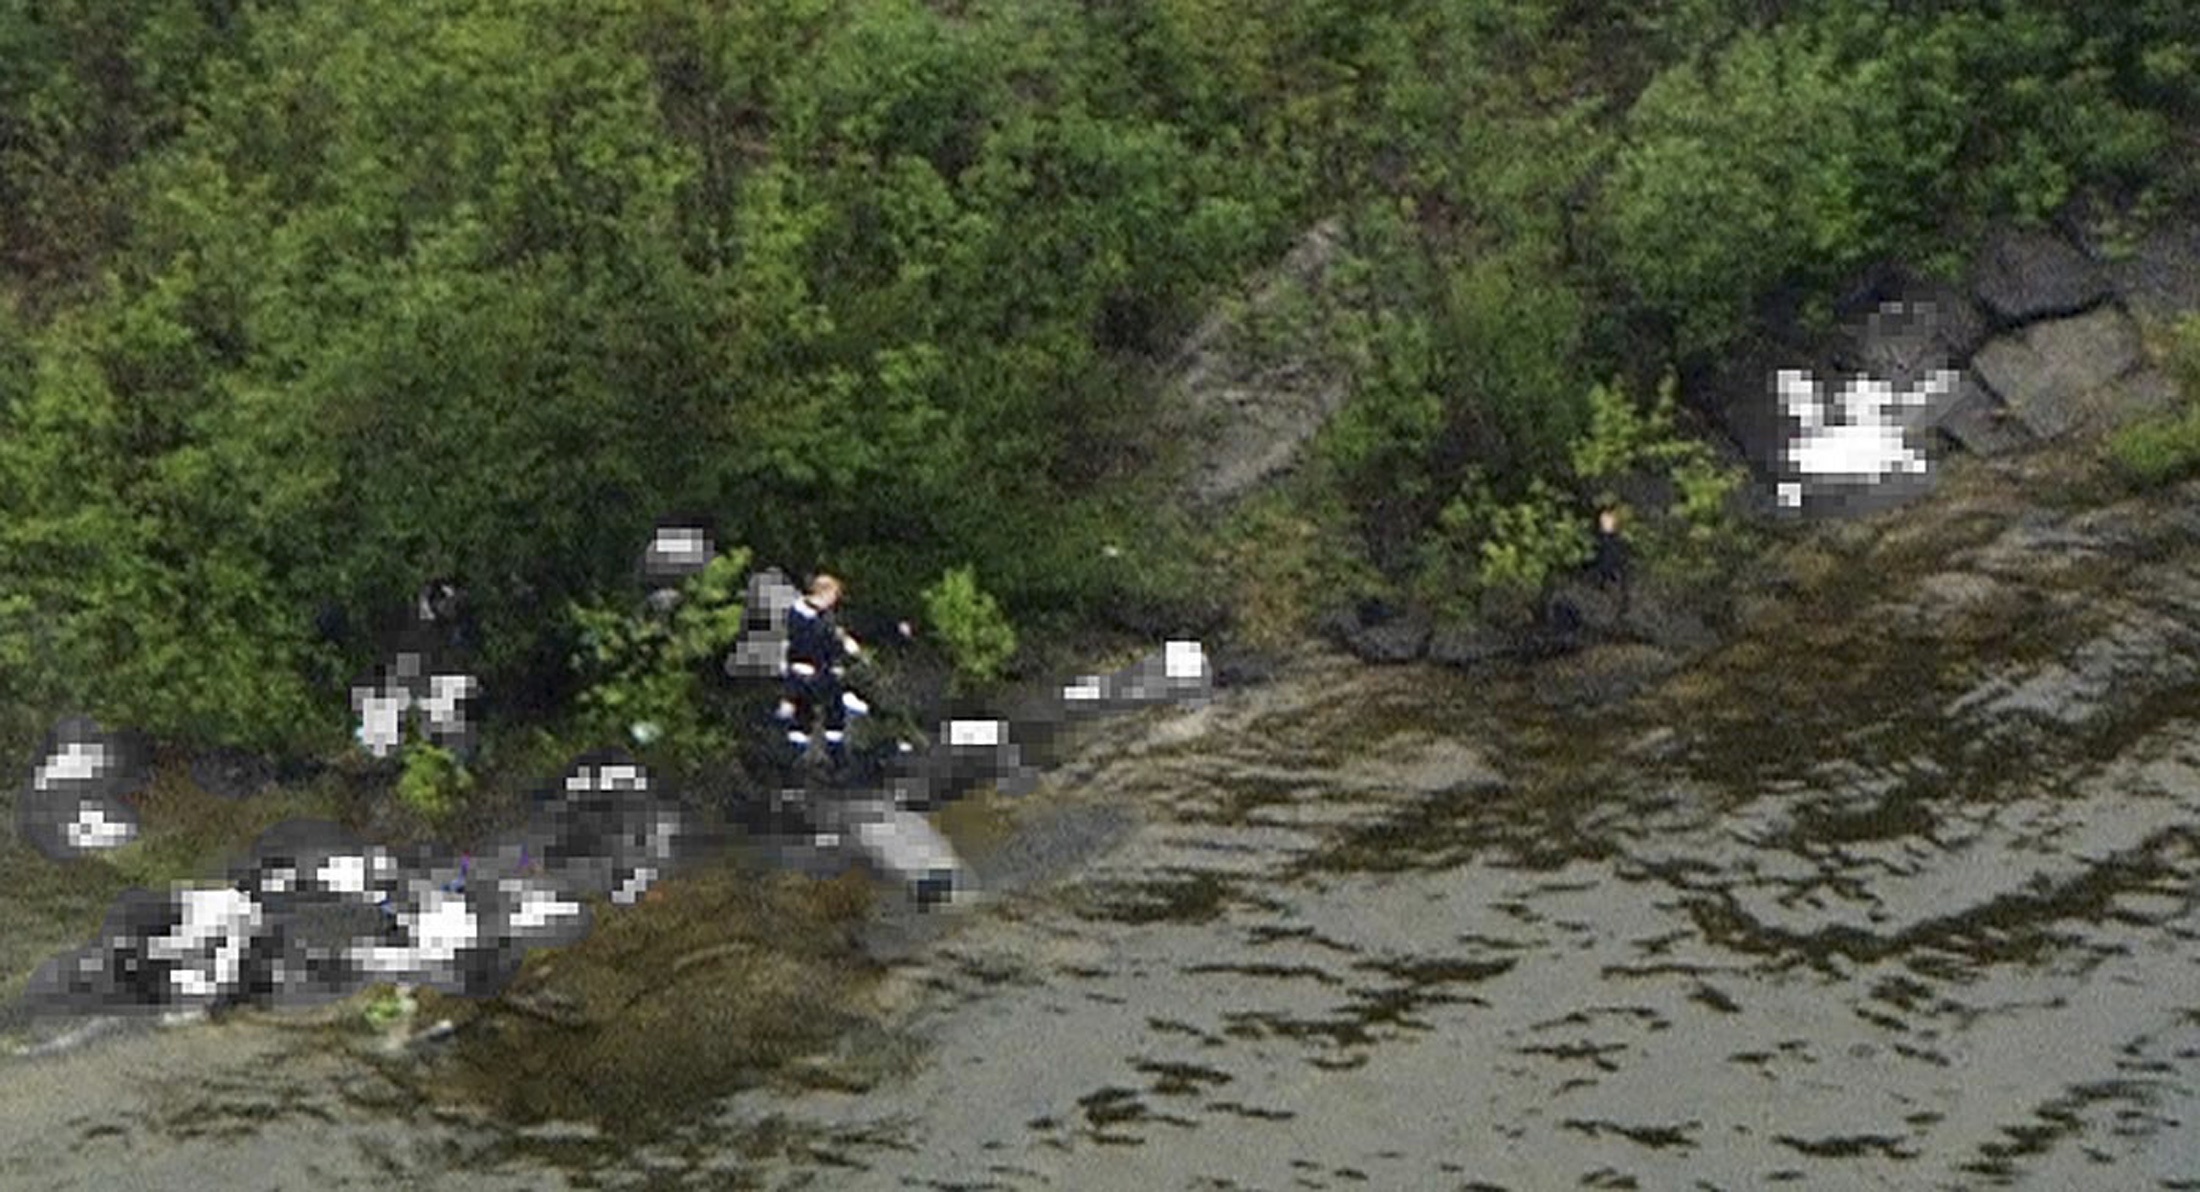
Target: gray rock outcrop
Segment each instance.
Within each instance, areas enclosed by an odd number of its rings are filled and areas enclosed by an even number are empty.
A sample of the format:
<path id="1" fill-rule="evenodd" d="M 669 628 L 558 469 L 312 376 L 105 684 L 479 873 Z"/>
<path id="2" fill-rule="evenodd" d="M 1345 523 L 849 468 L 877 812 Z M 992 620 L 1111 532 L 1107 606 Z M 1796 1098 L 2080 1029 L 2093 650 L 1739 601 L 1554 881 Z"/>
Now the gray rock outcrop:
<path id="1" fill-rule="evenodd" d="M 1760 476 L 1778 476 L 1794 426 L 1779 406 L 1772 376 L 1781 368 L 1809 368 L 1821 384 L 1837 385 L 1860 373 L 1909 389 L 1940 368 L 1956 369 L 1960 383 L 1947 397 L 1905 412 L 1901 424 L 1930 455 L 1947 446 L 1983 456 L 2009 455 L 2067 435 L 2105 431 L 2176 405 L 2177 386 L 2147 363 L 2134 313 L 2165 319 L 2200 309 L 2200 227 L 2156 229 L 2138 237 L 2130 254 L 2112 261 L 2100 246 L 2082 247 L 2052 231 L 2012 229 L 1996 233 L 1981 250 L 1964 288 L 1886 268 L 1849 306 L 1844 328 L 1818 341 L 1770 341 L 1740 353 L 1703 379 L 1694 398 L 1717 419 Z"/>
<path id="2" fill-rule="evenodd" d="M 2110 261 L 2106 268 L 2108 279 L 2123 304 L 2135 314 L 2165 320 L 2200 310 L 2200 224 L 2155 228 L 2138 237 L 2129 254 Z"/>
<path id="3" fill-rule="evenodd" d="M 1273 315 L 1297 296 L 1317 305 L 1330 268 L 1342 248 L 1343 224 L 1332 218 L 1313 227 L 1252 297 L 1240 318 L 1218 311 L 1194 332 L 1177 358 L 1172 386 L 1179 404 L 1172 418 L 1188 459 L 1187 495 L 1194 505 L 1224 504 L 1292 467 L 1301 448 L 1341 406 L 1350 389 L 1342 371 L 1310 349 L 1272 358 L 1244 340 L 1245 325 Z"/>
<path id="4" fill-rule="evenodd" d="M 1431 619 L 1421 609 L 1395 608 L 1371 600 L 1360 606 L 1334 609 L 1320 619 L 1318 628 L 1337 643 L 1366 661 L 1387 664 L 1410 662 L 1421 657 L 1429 642 L 1432 630 Z"/>
<path id="5" fill-rule="evenodd" d="M 1989 336 L 1988 318 L 1970 296 L 1957 287 L 1933 280 L 1898 275 L 1891 285 L 1878 288 L 1867 297 L 1875 303 L 1859 318 L 1852 317 L 1837 333 L 1823 363 L 1827 371 L 1840 374 L 1866 372 L 1906 389 L 1922 384 L 1933 372 L 1970 358 Z"/>
<path id="6" fill-rule="evenodd" d="M 1970 362 L 1977 376 L 2037 438 L 2057 438 L 2105 418 L 2116 419 L 2131 413 L 2099 399 L 2113 392 L 2110 385 L 2136 370 L 2143 361 L 2137 328 L 2121 310 L 2102 308 L 2080 316 L 2033 323 L 2017 334 L 2000 336 L 1988 342 Z"/>
<path id="7" fill-rule="evenodd" d="M 1966 373 L 1959 383 L 1957 396 L 1935 427 L 1941 435 L 1972 454 L 1989 457 L 2019 451 L 2035 445 L 2038 441 L 2029 428 L 1973 376 Z"/>
<path id="8" fill-rule="evenodd" d="M 1974 267 L 1972 291 L 1998 323 L 2011 325 L 2084 312 L 2108 300 L 2114 292 L 2103 269 L 2080 249 L 2061 237 L 2043 230 L 2009 229 L 1992 236 Z"/>

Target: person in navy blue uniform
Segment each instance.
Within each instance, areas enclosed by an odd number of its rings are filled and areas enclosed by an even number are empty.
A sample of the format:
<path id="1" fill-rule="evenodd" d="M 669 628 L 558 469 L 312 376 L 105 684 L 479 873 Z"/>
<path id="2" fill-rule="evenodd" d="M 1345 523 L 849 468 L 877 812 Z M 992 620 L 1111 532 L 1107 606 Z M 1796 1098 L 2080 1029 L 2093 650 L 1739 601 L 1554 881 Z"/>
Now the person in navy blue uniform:
<path id="1" fill-rule="evenodd" d="M 787 666 L 778 717 L 786 726 L 787 739 L 799 759 L 808 755 L 813 730 L 821 724 L 828 759 L 837 770 L 846 763 L 846 732 L 849 713 L 862 714 L 869 709 L 845 687 L 846 668 L 861 654 L 861 646 L 839 626 L 835 614 L 844 590 L 838 579 L 826 573 L 815 576 L 806 594 L 791 605 L 787 614 Z"/>

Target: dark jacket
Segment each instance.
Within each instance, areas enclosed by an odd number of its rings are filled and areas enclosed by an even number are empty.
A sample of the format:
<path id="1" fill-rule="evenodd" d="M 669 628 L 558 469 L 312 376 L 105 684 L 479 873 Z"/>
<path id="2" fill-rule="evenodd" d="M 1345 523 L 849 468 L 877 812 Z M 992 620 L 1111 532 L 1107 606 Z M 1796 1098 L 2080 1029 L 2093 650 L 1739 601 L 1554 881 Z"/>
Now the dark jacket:
<path id="1" fill-rule="evenodd" d="M 787 613 L 788 661 L 791 666 L 802 663 L 827 673 L 845 666 L 851 657 L 843 638 L 842 632 L 832 612 L 817 609 L 805 598 L 794 603 Z"/>
<path id="2" fill-rule="evenodd" d="M 1626 582 L 1631 562 L 1631 549 L 1620 534 L 1604 532 L 1601 528 L 1596 533 L 1595 553 L 1590 564 L 1592 573 L 1599 582 L 1610 584 Z"/>

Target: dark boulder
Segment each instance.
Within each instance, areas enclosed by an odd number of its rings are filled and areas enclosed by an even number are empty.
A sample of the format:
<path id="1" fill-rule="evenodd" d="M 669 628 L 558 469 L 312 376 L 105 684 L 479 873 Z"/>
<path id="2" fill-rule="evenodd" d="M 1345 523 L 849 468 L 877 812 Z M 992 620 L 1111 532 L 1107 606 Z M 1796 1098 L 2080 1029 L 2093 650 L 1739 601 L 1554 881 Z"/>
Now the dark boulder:
<path id="1" fill-rule="evenodd" d="M 1810 351 L 1763 340 L 1744 347 L 1691 377 L 1686 387 L 1691 402 L 1727 434 L 1742 461 L 1761 478 L 1779 474 L 1785 466 L 1784 453 L 1793 432 L 1792 424 L 1782 411 L 1777 388 L 1777 372 L 1812 358 Z"/>
<path id="2" fill-rule="evenodd" d="M 1936 431 L 1949 442 L 1973 454 L 1989 457 L 2009 454 L 2032 446 L 2038 441 L 2022 420 L 2014 416 L 1997 397 L 1974 377 L 1967 372 L 1959 383 L 1956 398 L 1936 424 Z"/>
<path id="3" fill-rule="evenodd" d="M 1427 618 L 1417 615 L 1403 615 L 1387 620 L 1380 624 L 1362 627 L 1348 642 L 1355 653 L 1367 661 L 1379 663 L 1405 663 L 1419 658 L 1425 649 L 1431 630 Z"/>
<path id="4" fill-rule="evenodd" d="M 1278 658 L 1268 653 L 1240 648 L 1226 648 L 1216 650 L 1213 659 L 1214 685 L 1219 688 L 1256 686 L 1271 681 L 1279 668 Z"/>
<path id="5" fill-rule="evenodd" d="M 1906 389 L 1921 384 L 1937 369 L 1960 366 L 1988 338 L 1988 319 L 1971 298 L 1957 287 L 1894 269 L 1882 283 L 1867 289 L 1841 312 L 1842 324 L 1823 362 L 1832 373 L 1849 374 L 1864 372 Z"/>
<path id="6" fill-rule="evenodd" d="M 1433 627 L 1425 652 L 1430 661 L 1443 665 L 1461 668 L 1472 668 L 1518 659 L 1524 651 L 1520 635 L 1475 622 L 1456 622 Z"/>
<path id="7" fill-rule="evenodd" d="M 1322 635 L 1366 661 L 1380 663 L 1399 663 L 1413 661 L 1421 656 L 1429 640 L 1431 629 L 1429 617 L 1422 611 L 1371 598 L 1352 605 L 1335 607 L 1317 617 L 1315 627 Z"/>
<path id="8" fill-rule="evenodd" d="M 2040 319 L 2082 313 L 2108 300 L 2114 293 L 2105 272 L 2074 245 L 2051 231 L 2009 228 L 1994 235 L 1984 247 L 1973 269 L 1972 290 L 1989 314 L 2001 325 L 2016 325 Z"/>

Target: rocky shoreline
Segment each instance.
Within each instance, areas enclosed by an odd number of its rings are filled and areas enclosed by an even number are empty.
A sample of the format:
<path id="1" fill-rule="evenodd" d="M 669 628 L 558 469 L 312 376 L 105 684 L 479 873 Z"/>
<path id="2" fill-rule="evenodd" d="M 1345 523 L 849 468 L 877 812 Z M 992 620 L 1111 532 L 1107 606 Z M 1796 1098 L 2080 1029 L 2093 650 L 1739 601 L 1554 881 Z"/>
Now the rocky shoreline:
<path id="1" fill-rule="evenodd" d="M 1904 387 L 1943 367 L 1960 371 L 1960 388 L 1910 426 L 1931 436 L 1936 476 L 1879 502 L 1878 510 L 1826 529 L 1853 547 L 1931 516 L 1941 490 L 2056 480 L 2067 489 L 2087 467 L 2099 435 L 2175 405 L 2182 395 L 2145 350 L 2148 330 L 2200 309 L 2200 224 L 2154 228 L 2118 255 L 2079 230 L 2004 230 L 1990 239 L 1961 287 L 1892 267 L 1874 271 L 1842 305 L 1843 327 L 1816 340 L 1796 332 L 1757 344 L 1691 388 L 1691 398 L 1731 437 L 1732 456 L 1761 477 L 1773 473 L 1789 432 L 1768 389 L 1775 369 L 1803 367 L 1822 379 L 1865 371 Z M 1424 608 L 1373 601 L 1330 609 L 1315 626 L 1323 642 L 1377 665 L 1424 661 L 1472 671 L 1545 663 L 1554 700 L 1594 703 L 1623 698 L 1728 640 L 1746 610 L 1798 588 L 1796 567 L 1781 556 L 1819 557 L 1826 548 L 1807 529 L 1749 565 L 1725 589 L 1684 591 L 1640 582 L 1623 614 L 1617 598 L 1580 579 L 1557 584 L 1545 606 L 1567 609 L 1566 626 L 1539 623 L 1509 628 L 1445 623 Z M 1905 305 L 1911 318 L 1871 317 L 1895 302 Z M 1774 520 L 1767 501 L 1751 503 L 1761 521 Z"/>

